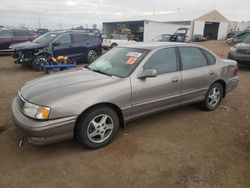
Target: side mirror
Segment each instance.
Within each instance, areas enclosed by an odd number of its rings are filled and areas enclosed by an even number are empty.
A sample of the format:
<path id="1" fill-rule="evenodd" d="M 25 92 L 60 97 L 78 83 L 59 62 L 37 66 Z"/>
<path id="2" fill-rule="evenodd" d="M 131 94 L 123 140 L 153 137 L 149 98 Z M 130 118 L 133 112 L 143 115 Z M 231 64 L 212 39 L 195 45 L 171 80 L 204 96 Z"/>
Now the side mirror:
<path id="1" fill-rule="evenodd" d="M 137 78 L 142 79 L 148 78 L 151 77 L 156 77 L 157 75 L 157 71 L 153 69 L 146 69 L 142 71 L 137 77 Z"/>
<path id="2" fill-rule="evenodd" d="M 59 46 L 61 43 L 58 41 L 54 41 L 53 44 L 55 46 Z"/>

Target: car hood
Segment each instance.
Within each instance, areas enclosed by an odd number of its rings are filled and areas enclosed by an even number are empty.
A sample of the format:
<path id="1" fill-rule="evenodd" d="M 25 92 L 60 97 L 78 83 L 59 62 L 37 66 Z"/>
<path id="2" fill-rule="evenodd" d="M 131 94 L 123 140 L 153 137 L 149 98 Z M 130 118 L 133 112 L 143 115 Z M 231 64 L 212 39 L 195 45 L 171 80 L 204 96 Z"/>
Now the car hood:
<path id="1" fill-rule="evenodd" d="M 28 41 L 29 42 L 25 42 L 14 44 L 9 47 L 10 49 L 21 50 L 26 50 L 31 49 L 42 48 L 48 46 L 48 44 L 41 44 Z"/>
<path id="2" fill-rule="evenodd" d="M 105 86 L 114 82 L 121 78 L 113 77 L 91 71 L 87 69 L 81 69 L 79 70 L 67 71 L 65 72 L 43 77 L 29 82 L 24 85 L 20 92 L 23 98 L 28 101 L 35 104 L 41 105 L 48 106 L 52 104 L 58 100 L 69 98 L 82 92 L 89 91 L 96 88 Z"/>

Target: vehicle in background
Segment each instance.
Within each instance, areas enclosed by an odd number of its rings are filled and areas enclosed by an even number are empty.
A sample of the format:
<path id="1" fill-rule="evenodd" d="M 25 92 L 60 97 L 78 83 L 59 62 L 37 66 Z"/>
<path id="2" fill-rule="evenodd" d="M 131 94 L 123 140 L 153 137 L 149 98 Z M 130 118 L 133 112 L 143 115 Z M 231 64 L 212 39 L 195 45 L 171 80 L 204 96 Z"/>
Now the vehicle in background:
<path id="1" fill-rule="evenodd" d="M 28 41 L 31 41 L 37 37 L 37 35 L 36 33 L 29 30 L 15 29 L 3 29 L 1 30 L 0 31 L 0 50 L 8 49 L 10 45 L 17 43 Z"/>
<path id="2" fill-rule="evenodd" d="M 227 43 L 232 46 L 238 43 L 242 43 L 250 34 L 250 32 L 248 31 L 243 31 L 245 32 L 240 32 L 239 34 L 234 37 L 236 38 L 231 38 L 227 39 Z"/>
<path id="3" fill-rule="evenodd" d="M 73 60 L 77 62 L 86 61 L 89 63 L 91 63 L 99 57 L 102 53 L 101 39 L 97 36 L 95 34 L 91 34 L 79 31 L 58 31 L 54 32 L 49 32 L 42 35 L 31 42 L 27 42 L 13 45 L 9 47 L 15 51 L 13 58 L 15 58 L 15 63 L 20 64 L 31 67 L 40 72 L 43 68 L 43 65 L 47 63 L 47 57 L 67 56 L 71 60 Z"/>
<path id="4" fill-rule="evenodd" d="M 36 32 L 39 36 L 44 34 L 48 32 L 49 32 L 49 30 L 44 28 L 41 28 L 36 31 Z"/>
<path id="5" fill-rule="evenodd" d="M 193 37 L 193 42 L 203 42 L 207 41 L 207 38 L 200 34 L 195 34 Z"/>
<path id="6" fill-rule="evenodd" d="M 168 42 L 170 39 L 172 35 L 170 34 L 162 34 L 158 36 L 151 41 L 155 42 Z"/>
<path id="7" fill-rule="evenodd" d="M 136 43 L 121 47 L 117 47 L 107 52 L 86 68 L 48 76 L 26 83 L 12 103 L 12 112 L 14 121 L 17 127 L 25 133 L 30 143 L 40 145 L 52 143 L 68 139 L 75 138 L 83 145 L 93 149 L 102 147 L 110 143 L 115 137 L 119 129 L 119 126 L 124 127 L 126 123 L 132 120 L 158 112 L 174 108 L 193 103 L 199 103 L 204 110 L 211 111 L 218 108 L 223 98 L 231 91 L 237 87 L 239 80 L 237 73 L 237 62 L 232 60 L 226 60 L 222 59 L 204 47 L 192 44 L 168 43 L 161 43 Z"/>
<path id="8" fill-rule="evenodd" d="M 118 46 L 127 44 L 132 43 L 133 43 L 137 42 L 133 40 L 129 40 L 127 36 L 123 34 L 109 34 L 111 35 L 107 35 L 104 39 L 103 37 L 102 47 L 105 49 L 112 48 Z"/>
<path id="9" fill-rule="evenodd" d="M 234 38 L 239 34 L 241 33 L 238 31 L 232 31 L 227 34 L 227 39 L 232 38 Z"/>
<path id="10" fill-rule="evenodd" d="M 236 44 L 232 47 L 231 48 L 228 55 L 228 59 L 236 60 L 238 63 L 239 64 L 245 64 L 250 65 L 250 34 L 242 43 L 238 43 Z"/>

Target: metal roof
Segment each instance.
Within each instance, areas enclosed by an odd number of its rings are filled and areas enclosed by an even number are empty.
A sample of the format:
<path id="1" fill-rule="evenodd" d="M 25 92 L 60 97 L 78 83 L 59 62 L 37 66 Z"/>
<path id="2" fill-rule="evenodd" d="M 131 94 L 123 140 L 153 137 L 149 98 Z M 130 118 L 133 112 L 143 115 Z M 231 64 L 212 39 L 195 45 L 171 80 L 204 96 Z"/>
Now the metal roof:
<path id="1" fill-rule="evenodd" d="M 211 12 L 215 10 L 204 10 L 202 11 L 178 11 L 165 14 L 148 15 L 137 17 L 132 18 L 128 18 L 117 21 L 112 21 L 115 22 L 122 22 L 139 21 L 144 21 L 149 20 L 147 21 L 164 22 L 183 22 L 192 21 Z M 108 23 L 107 21 L 106 23 Z"/>

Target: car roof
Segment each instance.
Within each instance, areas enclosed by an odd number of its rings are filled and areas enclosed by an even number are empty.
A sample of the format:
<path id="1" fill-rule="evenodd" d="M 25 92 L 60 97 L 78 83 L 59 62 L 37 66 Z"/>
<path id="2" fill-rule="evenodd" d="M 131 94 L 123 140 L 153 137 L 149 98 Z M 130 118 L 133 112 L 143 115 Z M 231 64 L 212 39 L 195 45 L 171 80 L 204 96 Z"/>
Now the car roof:
<path id="1" fill-rule="evenodd" d="M 136 43 L 132 43 L 124 45 L 120 45 L 119 47 L 133 48 L 144 49 L 152 50 L 160 48 L 169 47 L 181 47 L 179 46 L 186 47 L 199 47 L 199 45 L 188 43 L 169 42 L 134 42 Z"/>
<path id="2" fill-rule="evenodd" d="M 57 34 L 70 33 L 82 34 L 91 35 L 96 35 L 92 33 L 88 33 L 80 30 L 54 30 L 56 31 L 51 31 L 47 33 Z"/>

